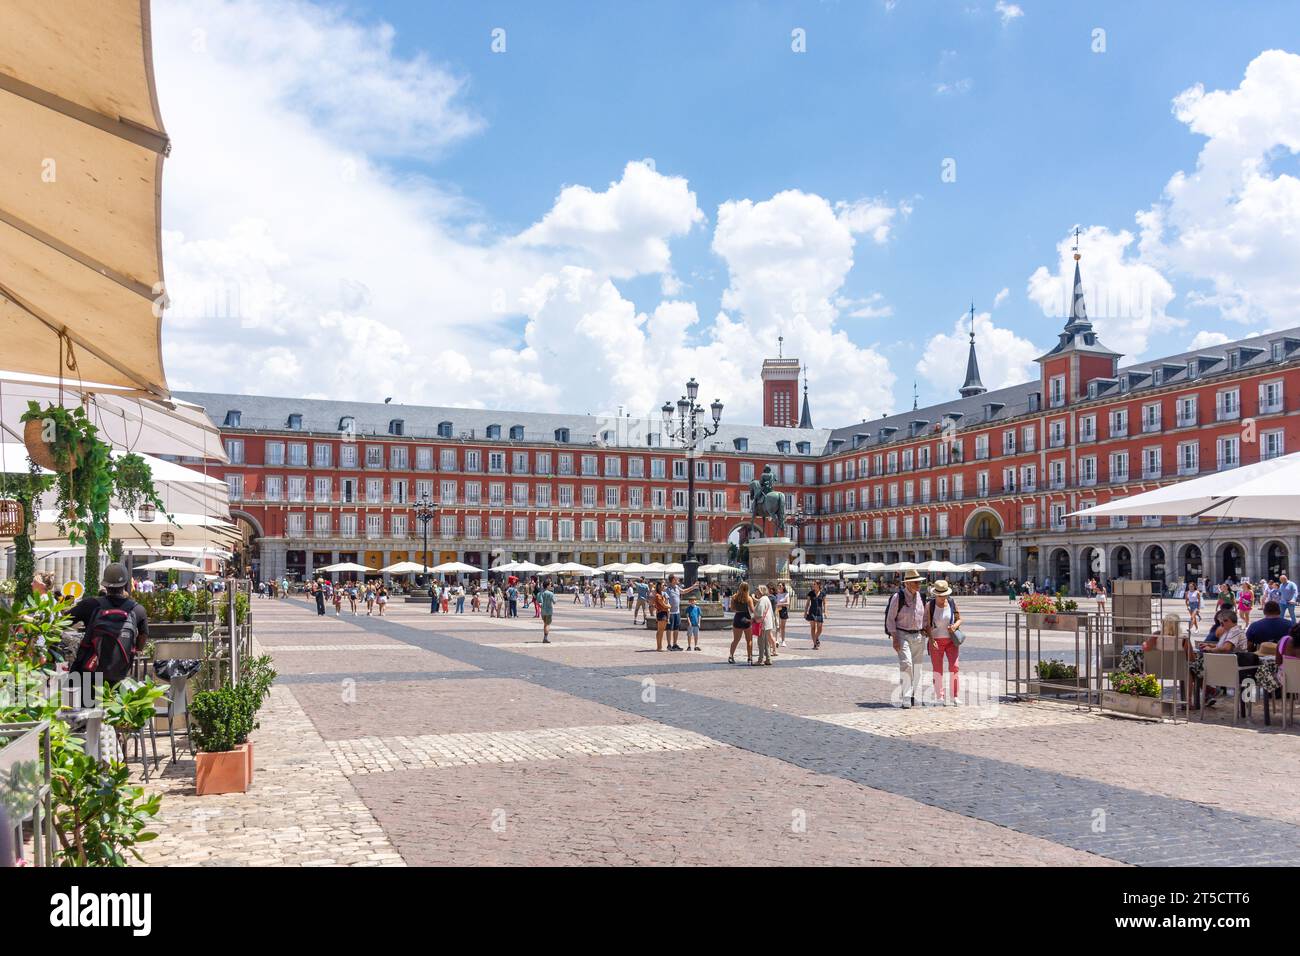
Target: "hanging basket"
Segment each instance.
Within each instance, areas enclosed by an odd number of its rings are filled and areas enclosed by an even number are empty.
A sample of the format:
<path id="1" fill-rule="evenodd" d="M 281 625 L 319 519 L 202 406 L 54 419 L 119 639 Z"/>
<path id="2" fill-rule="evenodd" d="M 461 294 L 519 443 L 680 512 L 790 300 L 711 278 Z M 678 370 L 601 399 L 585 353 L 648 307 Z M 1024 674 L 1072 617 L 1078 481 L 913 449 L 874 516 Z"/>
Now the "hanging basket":
<path id="1" fill-rule="evenodd" d="M 42 437 L 43 425 L 41 419 L 33 419 L 26 422 L 24 428 L 24 443 L 31 461 L 37 465 L 48 470 L 57 472 L 65 470 L 71 471 L 71 467 L 61 469 L 52 454 L 50 446 Z M 69 466 L 74 464 L 70 461 Z"/>
<path id="2" fill-rule="evenodd" d="M 23 507 L 17 500 L 9 499 L 0 499 L 0 538 L 10 538 L 18 536 L 23 533 Z"/>

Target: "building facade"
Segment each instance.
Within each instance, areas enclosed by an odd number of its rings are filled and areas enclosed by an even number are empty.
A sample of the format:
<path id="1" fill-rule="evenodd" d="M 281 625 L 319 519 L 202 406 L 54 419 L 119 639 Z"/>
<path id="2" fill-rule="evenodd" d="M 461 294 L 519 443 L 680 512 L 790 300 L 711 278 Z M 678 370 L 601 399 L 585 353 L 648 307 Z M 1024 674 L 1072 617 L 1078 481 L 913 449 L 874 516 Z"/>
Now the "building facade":
<path id="1" fill-rule="evenodd" d="M 1087 317 L 1076 261 L 1074 302 L 1055 346 L 1039 359 L 1040 379 L 990 392 L 980 383 L 973 332 L 964 381 L 953 401 L 836 429 L 812 429 L 805 391 L 800 427 L 789 427 L 800 367 L 795 359 L 768 360 L 763 371 L 765 425 L 724 425 L 695 459 L 666 443 L 658 421 L 192 393 L 179 396 L 203 405 L 226 437 L 232 515 L 246 526 L 253 571 L 260 576 L 305 575 L 326 564 L 350 560 L 376 568 L 399 561 L 463 561 L 480 567 L 507 560 L 606 562 L 682 560 L 686 552 L 688 467 L 694 467 L 697 554 L 703 562 L 723 561 L 750 521 L 748 482 L 770 464 L 802 525 L 794 533 L 812 560 L 826 563 L 941 559 L 1003 562 L 1014 576 L 1080 589 L 1087 577 L 1141 577 L 1172 583 L 1191 577 L 1261 576 L 1291 569 L 1300 543 L 1300 523 L 1068 517 L 1076 510 L 1192 477 L 1300 450 L 1300 328 L 1122 367 L 1119 355 L 1103 347 Z M 436 505 L 425 552 L 415 506 L 425 496 Z"/>

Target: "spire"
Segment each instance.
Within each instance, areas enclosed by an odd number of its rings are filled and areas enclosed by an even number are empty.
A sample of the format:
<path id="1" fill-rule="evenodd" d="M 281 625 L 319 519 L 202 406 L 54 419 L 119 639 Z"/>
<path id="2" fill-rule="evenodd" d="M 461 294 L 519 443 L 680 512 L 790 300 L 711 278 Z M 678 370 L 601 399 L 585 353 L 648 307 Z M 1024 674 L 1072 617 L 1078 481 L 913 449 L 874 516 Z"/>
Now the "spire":
<path id="1" fill-rule="evenodd" d="M 978 367 L 975 343 L 975 308 L 972 301 L 970 312 L 970 327 L 969 336 L 970 340 L 965 381 L 959 392 L 964 398 L 974 397 L 987 391 L 981 381 Z"/>
<path id="2" fill-rule="evenodd" d="M 1087 316 L 1079 263 L 1080 257 L 1078 242 L 1080 230 L 1076 225 L 1074 251 L 1073 255 L 1075 266 L 1071 307 L 1065 331 L 1072 333 L 1092 330 Z"/>
<path id="3" fill-rule="evenodd" d="M 805 365 L 804 370 L 804 392 L 801 416 L 798 428 L 805 428 L 809 429 L 813 428 L 808 397 L 807 368 Z"/>
<path id="4" fill-rule="evenodd" d="M 914 378 L 913 387 L 913 411 L 917 411 L 919 408 L 919 399 L 917 382 Z"/>

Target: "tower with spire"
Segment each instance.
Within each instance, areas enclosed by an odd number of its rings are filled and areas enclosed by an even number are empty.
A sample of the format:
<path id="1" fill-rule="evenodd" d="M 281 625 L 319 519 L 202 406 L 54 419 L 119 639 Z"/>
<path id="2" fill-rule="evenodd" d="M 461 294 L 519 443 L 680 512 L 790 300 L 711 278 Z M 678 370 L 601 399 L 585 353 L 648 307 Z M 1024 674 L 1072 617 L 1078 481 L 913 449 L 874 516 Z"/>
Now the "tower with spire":
<path id="1" fill-rule="evenodd" d="M 958 390 L 962 397 L 967 398 L 973 397 L 988 391 L 981 382 L 978 366 L 975 341 L 975 308 L 972 300 L 970 311 L 969 349 L 965 380 L 963 386 Z"/>
<path id="2" fill-rule="evenodd" d="M 763 361 L 761 376 L 763 387 L 763 422 L 765 426 L 794 427 L 797 423 L 799 392 L 800 361 L 796 358 L 785 359 L 783 352 L 783 336 L 778 336 L 778 358 Z"/>
<path id="3" fill-rule="evenodd" d="M 1114 379 L 1121 355 L 1102 345 L 1087 315 L 1084 291 L 1081 277 L 1079 243 L 1080 230 L 1076 225 L 1073 251 L 1074 271 L 1070 308 L 1064 327 L 1058 334 L 1058 342 L 1049 352 L 1037 359 L 1042 369 L 1043 403 L 1047 408 L 1061 407 L 1085 396 L 1089 381 Z"/>

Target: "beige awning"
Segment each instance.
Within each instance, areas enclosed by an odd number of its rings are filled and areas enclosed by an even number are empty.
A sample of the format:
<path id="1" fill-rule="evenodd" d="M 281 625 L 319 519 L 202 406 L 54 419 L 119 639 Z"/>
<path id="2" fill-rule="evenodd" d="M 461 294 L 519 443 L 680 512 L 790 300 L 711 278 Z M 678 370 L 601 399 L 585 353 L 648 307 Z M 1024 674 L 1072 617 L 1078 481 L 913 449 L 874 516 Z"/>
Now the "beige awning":
<path id="1" fill-rule="evenodd" d="M 4 368 L 48 375 L 59 374 L 61 338 L 70 345 L 78 367 L 66 377 L 141 388 L 163 398 L 168 395 L 161 353 L 161 310 L 154 311 L 163 278 L 160 226 L 161 165 L 170 146 L 158 110 L 153 73 L 148 0 L 6 0 L 0 7 L 0 341 L 5 342 Z"/>

